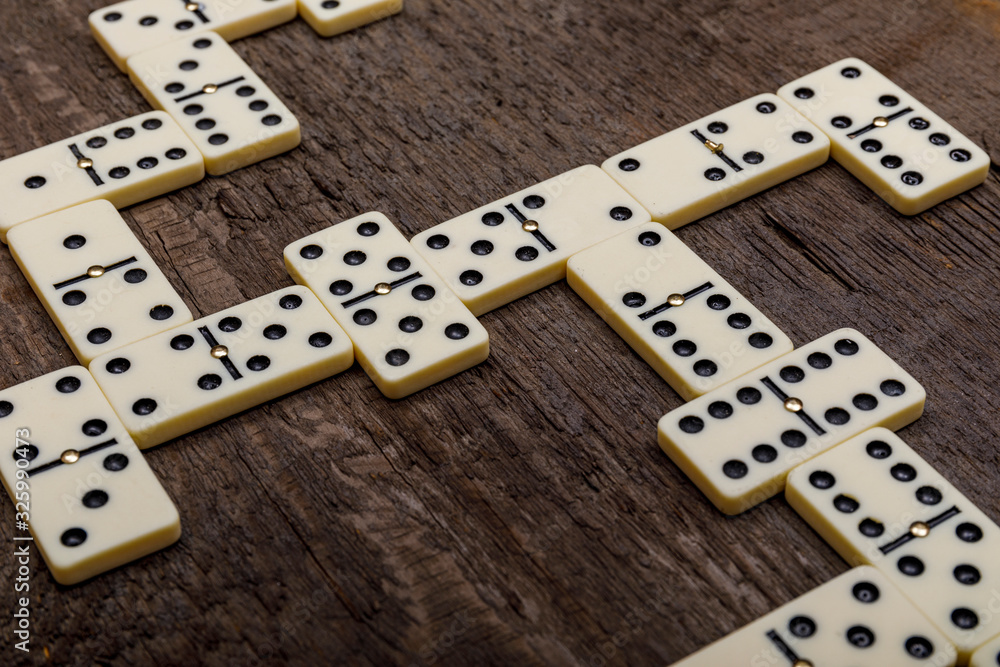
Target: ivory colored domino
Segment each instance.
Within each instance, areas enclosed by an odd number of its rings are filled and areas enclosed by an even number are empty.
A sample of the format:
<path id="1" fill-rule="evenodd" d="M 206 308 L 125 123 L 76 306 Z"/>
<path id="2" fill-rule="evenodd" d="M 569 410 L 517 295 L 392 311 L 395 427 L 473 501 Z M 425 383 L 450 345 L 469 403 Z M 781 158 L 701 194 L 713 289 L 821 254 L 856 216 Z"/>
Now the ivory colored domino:
<path id="1" fill-rule="evenodd" d="M 588 165 L 570 171 L 419 233 L 410 242 L 477 317 L 564 278 L 569 257 L 585 248 L 651 220 L 642 206 L 596 166 Z"/>
<path id="2" fill-rule="evenodd" d="M 852 329 L 840 329 L 783 356 L 664 415 L 658 423 L 659 446 L 723 513 L 739 514 L 783 490 L 788 472 L 816 455 L 874 426 L 898 429 L 920 417 L 927 394 L 914 378 L 863 335 Z"/>
<path id="3" fill-rule="evenodd" d="M 762 94 L 748 99 L 625 151 L 605 161 L 601 166 L 650 212 L 653 219 L 672 230 L 703 217 L 812 169 L 827 161 L 830 149 L 829 139 L 787 103 L 773 94 Z"/>
<path id="4" fill-rule="evenodd" d="M 939 631 L 875 568 L 858 566 L 676 663 L 674 667 L 824 667 L 889 667 L 920 666 L 949 667 L 955 665 L 955 649 Z"/>
<path id="5" fill-rule="evenodd" d="M 571 288 L 686 400 L 691 400 L 792 350 L 792 342 L 771 321 L 676 237 L 659 224 L 651 221 L 572 256 L 568 262 L 567 279 Z"/>
<path id="6" fill-rule="evenodd" d="M 857 436 L 790 473 L 786 496 L 793 508 L 849 563 L 868 563 L 880 569 L 959 649 L 959 664 L 966 665 L 973 650 L 1000 633 L 1000 528 L 897 436 L 886 429 L 874 429 Z"/>
<path id="7" fill-rule="evenodd" d="M 190 311 L 114 207 L 104 199 L 83 204 L 19 225 L 9 232 L 8 241 L 12 255 L 81 364 L 87 364 L 96 356 L 191 321 Z"/>
<path id="8" fill-rule="evenodd" d="M 93 11 L 89 16 L 89 24 L 93 35 L 102 48 L 123 72 L 127 58 L 171 41 L 209 30 L 214 31 L 229 42 L 259 32 L 295 19 L 297 0 L 127 0 Z"/>
<path id="9" fill-rule="evenodd" d="M 86 369 L 75 365 L 0 391 L 0 427 L 5 431 L 5 450 L 0 457 L 0 476 L 16 507 L 14 512 L 25 512 L 36 544 L 56 581 L 63 584 L 75 584 L 169 546 L 179 539 L 181 532 L 178 511 Z M 24 534 L 12 523 L 16 539 Z M 20 546 L 31 542 L 14 542 Z"/>
<path id="10" fill-rule="evenodd" d="M 298 10 L 301 17 L 321 36 L 328 37 L 346 32 L 401 12 L 403 8 L 403 0 L 298 0 Z"/>
<path id="11" fill-rule="evenodd" d="M 79 204 L 103 198 L 120 208 L 187 186 L 204 178 L 205 170 L 202 156 L 178 125 L 166 113 L 155 111 L 130 118 L 0 161 L 0 187 L 4 194 L 4 204 L 0 209 L 0 240 L 6 241 L 7 232 L 17 224 Z"/>
<path id="12" fill-rule="evenodd" d="M 846 58 L 781 87 L 777 93 L 815 123 L 832 141 L 832 157 L 900 213 L 914 215 L 984 182 L 990 166 L 989 156 L 960 132 L 868 64 L 856 58 Z"/>
<path id="13" fill-rule="evenodd" d="M 970 663 L 970 667 L 1000 667 L 1000 635 L 997 638 L 976 650 L 971 659 Z"/>
<path id="14" fill-rule="evenodd" d="M 310 290 L 299 286 L 283 289 L 95 358 L 90 367 L 100 387 L 140 448 L 151 447 L 341 372 L 353 364 L 352 343 Z"/>
<path id="15" fill-rule="evenodd" d="M 299 123 L 286 106 L 220 36 L 212 32 L 204 32 L 194 36 L 186 37 L 130 57 L 127 64 L 130 79 L 150 104 L 170 114 L 189 136 L 203 156 L 208 174 L 222 175 L 298 147 L 301 138 Z"/>
<path id="16" fill-rule="evenodd" d="M 288 271 L 295 281 L 312 289 L 353 341 L 356 358 L 381 391 L 390 398 L 402 398 L 463 371 L 485 360 L 489 352 L 488 333 L 385 215 L 378 213 L 367 213 L 303 238 L 285 248 L 284 257 Z"/>

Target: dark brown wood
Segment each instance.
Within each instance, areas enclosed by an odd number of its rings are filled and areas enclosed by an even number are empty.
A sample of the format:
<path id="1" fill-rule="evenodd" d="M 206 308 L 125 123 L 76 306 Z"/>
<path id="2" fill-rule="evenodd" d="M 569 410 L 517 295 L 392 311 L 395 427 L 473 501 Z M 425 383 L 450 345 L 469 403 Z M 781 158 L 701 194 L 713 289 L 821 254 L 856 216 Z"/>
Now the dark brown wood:
<path id="1" fill-rule="evenodd" d="M 185 534 L 177 546 L 74 588 L 58 587 L 38 561 L 31 580 L 32 654 L 13 651 L 9 620 L 1 624 L 0 662 L 74 664 L 640 665 L 670 663 L 830 578 L 848 567 L 778 497 L 735 519 L 720 515 L 656 446 L 655 421 L 682 401 L 561 282 L 484 317 L 494 352 L 485 364 L 403 401 L 386 401 L 357 366 L 344 374 L 150 451 L 146 457 L 180 507 Z M 127 209 L 125 217 L 199 317 L 289 284 L 281 249 L 296 238 L 370 209 L 382 210 L 411 234 L 569 168 L 590 163 L 850 54 L 865 59 L 999 156 L 1000 8 L 996 3 L 956 0 L 761 2 L 410 0 L 403 14 L 337 38 L 321 40 L 300 20 L 234 44 L 303 123 L 303 146 L 283 156 Z M 1000 520 L 997 369 L 1000 262 L 1000 174 L 995 163 L 986 185 L 910 219 L 899 215 L 833 162 L 680 230 L 679 235 L 801 344 L 845 325 L 865 332 L 927 386 L 927 412 L 902 435 L 995 520 Z M 86 15 L 100 0 L 67 3 L 6 3 L 0 47 L 1 158 L 149 109 L 88 34 Z M 0 354 L 4 388 L 75 362 L 6 250 L 0 251 Z M 14 609 L 13 559 L 0 557 L 0 616 Z M 0 539 L 11 545 L 13 510 L 5 500 Z"/>

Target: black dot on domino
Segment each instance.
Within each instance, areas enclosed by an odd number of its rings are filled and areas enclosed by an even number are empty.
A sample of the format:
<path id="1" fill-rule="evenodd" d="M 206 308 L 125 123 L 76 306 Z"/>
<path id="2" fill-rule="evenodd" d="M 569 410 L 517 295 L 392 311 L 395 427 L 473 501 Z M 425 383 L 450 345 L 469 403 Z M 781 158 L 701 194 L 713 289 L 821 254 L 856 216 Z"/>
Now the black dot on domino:
<path id="1" fill-rule="evenodd" d="M 329 346 L 333 340 L 332 336 L 326 332 L 318 332 L 310 335 L 308 341 L 311 347 L 321 348 Z"/>
<path id="2" fill-rule="evenodd" d="M 353 284 L 346 280 L 336 280 L 329 287 L 330 293 L 337 296 L 342 296 L 350 293 L 353 289 Z"/>
<path id="3" fill-rule="evenodd" d="M 743 313 L 734 313 L 727 318 L 727 324 L 734 329 L 740 330 L 748 328 L 752 322 L 750 317 Z"/>
<path id="4" fill-rule="evenodd" d="M 404 365 L 409 361 L 410 356 L 405 350 L 399 349 L 395 349 L 388 352 L 385 357 L 387 363 L 392 366 L 397 367 Z"/>
<path id="5" fill-rule="evenodd" d="M 171 348 L 175 350 L 182 351 L 191 348 L 194 344 L 194 340 L 192 336 L 186 334 L 182 334 L 172 338 L 170 344 Z"/>
<path id="6" fill-rule="evenodd" d="M 852 594 L 860 603 L 869 604 L 876 602 L 880 596 L 880 591 L 877 586 L 869 582 L 859 582 L 852 588 Z"/>
<path id="7" fill-rule="evenodd" d="M 875 635 L 868 627 L 860 626 L 853 626 L 847 630 L 846 636 L 849 642 L 853 645 L 859 648 L 866 648 L 872 646 L 875 642 Z"/>
<path id="8" fill-rule="evenodd" d="M 436 293 L 433 287 L 424 283 L 413 288 L 411 292 L 411 296 L 418 301 L 427 301 L 433 299 Z"/>
<path id="9" fill-rule="evenodd" d="M 720 181 L 725 178 L 726 174 L 722 169 L 718 168 L 710 168 L 704 172 L 705 178 L 711 181 Z"/>
<path id="10" fill-rule="evenodd" d="M 890 470 L 891 476 L 898 481 L 905 482 L 913 481 L 917 476 L 917 472 L 911 465 L 904 463 L 894 465 Z"/>
<path id="11" fill-rule="evenodd" d="M 838 407 L 829 409 L 825 412 L 824 416 L 827 422 L 833 425 L 844 425 L 850 421 L 850 414 L 845 410 Z"/>
<path id="12" fill-rule="evenodd" d="M 939 504 L 943 499 L 941 492 L 936 488 L 928 486 L 918 488 L 915 495 L 919 503 L 926 505 L 931 506 Z"/>
<path id="13" fill-rule="evenodd" d="M 390 271 L 397 272 L 401 272 L 407 270 L 411 265 L 410 260 L 404 257 L 397 257 L 390 259 L 387 263 L 387 267 Z"/>
<path id="14" fill-rule="evenodd" d="M 0 402 L 0 419 L 8 416 L 12 413 L 14 408 L 11 402 L 5 400 Z"/>
<path id="15" fill-rule="evenodd" d="M 122 374 L 128 371 L 132 364 L 126 358 L 116 358 L 107 362 L 105 367 L 108 372 L 112 374 Z"/>
<path id="16" fill-rule="evenodd" d="M 287 329 L 285 326 L 278 324 L 270 324 L 263 331 L 264 337 L 270 340 L 279 340 L 287 334 Z"/>
<path id="17" fill-rule="evenodd" d="M 808 99 L 812 98 L 816 94 L 813 90 L 807 87 L 803 87 L 794 91 L 794 97 L 801 99 Z"/>
<path id="18" fill-rule="evenodd" d="M 322 255 L 324 251 L 322 247 L 314 244 L 304 246 L 300 249 L 299 253 L 302 258 L 310 260 L 318 259 Z"/>
<path id="19" fill-rule="evenodd" d="M 197 380 L 197 387 L 205 391 L 210 391 L 218 388 L 222 383 L 222 378 L 217 374 L 210 373 L 202 376 Z"/>
<path id="20" fill-rule="evenodd" d="M 816 352 L 809 355 L 807 359 L 807 362 L 810 367 L 819 370 L 823 370 L 829 368 L 833 362 L 832 358 L 827 354 L 820 352 Z"/>
<path id="21" fill-rule="evenodd" d="M 618 221 L 627 221 L 633 216 L 633 212 L 629 207 L 619 206 L 611 209 L 609 214 L 612 219 Z"/>
<path id="22" fill-rule="evenodd" d="M 112 332 L 108 329 L 104 327 L 99 327 L 91 330 L 87 335 L 87 340 L 91 343 L 97 345 L 104 344 L 111 340 L 112 336 Z"/>
<path id="23" fill-rule="evenodd" d="M 825 490 L 833 487 L 836 483 L 835 476 L 827 471 L 817 470 L 810 474 L 809 479 L 810 484 L 815 488 L 822 490 Z"/>
<path id="24" fill-rule="evenodd" d="M 957 608 L 952 612 L 951 617 L 953 624 L 962 629 L 968 630 L 976 627 L 979 623 L 978 615 L 972 610 L 965 608 Z"/>
<path id="25" fill-rule="evenodd" d="M 161 321 L 168 319 L 173 316 L 174 312 L 173 308 L 168 305 L 157 305 L 152 308 L 149 313 L 150 318 L 154 320 Z"/>
<path id="26" fill-rule="evenodd" d="M 61 393 L 67 394 L 77 391 L 82 385 L 81 381 L 76 376 L 66 376 L 56 381 L 55 388 Z"/>
<path id="27" fill-rule="evenodd" d="M 198 62 L 193 60 L 186 60 L 181 62 L 178 66 L 180 70 L 187 71 L 192 71 L 198 67 Z"/>
<path id="28" fill-rule="evenodd" d="M 710 133 L 717 134 L 722 134 L 728 131 L 728 126 L 726 123 L 719 121 L 714 121 L 709 124 L 707 129 Z"/>
<path id="29" fill-rule="evenodd" d="M 239 330 L 242 326 L 242 322 L 240 318 L 233 316 L 227 316 L 218 322 L 218 328 L 224 332 L 231 333 Z"/>
<path id="30" fill-rule="evenodd" d="M 853 79 L 857 78 L 861 76 L 861 71 L 854 67 L 846 67 L 841 71 L 841 75 L 847 78 Z"/>
<path id="31" fill-rule="evenodd" d="M 469 335 L 470 331 L 469 327 L 467 325 L 460 323 L 455 323 L 448 325 L 445 329 L 445 334 L 447 338 L 454 340 L 460 340 L 465 338 Z"/>
<path id="32" fill-rule="evenodd" d="M 543 197 L 536 195 L 529 195 L 523 200 L 523 204 L 526 208 L 534 210 L 541 208 L 545 205 L 545 201 Z"/>
<path id="33" fill-rule="evenodd" d="M 504 216 L 500 213 L 496 212 L 488 212 L 482 216 L 481 221 L 484 225 L 489 226 L 497 226 L 501 224 L 504 220 Z"/>
<path id="34" fill-rule="evenodd" d="M 471 287 L 480 284 L 483 280 L 483 276 L 479 271 L 473 270 L 467 270 L 460 275 L 459 280 L 461 284 Z"/>
<path id="35" fill-rule="evenodd" d="M 85 293 L 79 290 L 72 290 L 63 295 L 62 300 L 65 305 L 72 306 L 76 306 L 82 304 L 87 298 Z"/>
<path id="36" fill-rule="evenodd" d="M 640 234 L 638 238 L 639 243 L 644 246 L 651 247 L 658 245 L 662 240 L 661 236 L 654 232 L 647 231 Z"/>
<path id="37" fill-rule="evenodd" d="M 761 102 L 756 106 L 756 110 L 760 113 L 767 114 L 773 113 L 777 109 L 776 105 L 771 102 Z"/>
<path id="38" fill-rule="evenodd" d="M 694 434 L 704 430 L 704 421 L 697 417 L 689 416 L 681 419 L 678 424 L 680 429 L 685 433 Z"/>
<path id="39" fill-rule="evenodd" d="M 884 525 L 880 522 L 871 518 L 866 518 L 859 523 L 859 532 L 866 537 L 873 538 L 881 536 L 885 530 Z"/>
<path id="40" fill-rule="evenodd" d="M 626 158 L 621 161 L 618 166 L 621 171 L 630 172 L 638 170 L 640 166 L 640 161 L 630 158 Z"/>
<path id="41" fill-rule="evenodd" d="M 83 505 L 88 508 L 95 509 L 103 506 L 108 502 L 109 498 L 108 494 L 101 490 L 91 490 L 86 493 L 81 500 Z"/>
<path id="42" fill-rule="evenodd" d="M 800 448 L 806 444 L 807 439 L 804 433 L 798 430 L 793 429 L 783 432 L 780 438 L 784 446 L 791 448 Z"/>
<path id="43" fill-rule="evenodd" d="M 92 419 L 84 423 L 81 428 L 82 433 L 89 437 L 96 437 L 105 433 L 108 427 L 107 423 L 105 421 L 98 419 Z"/>
<path id="44" fill-rule="evenodd" d="M 87 241 L 85 237 L 78 234 L 67 236 L 63 241 L 63 246 L 68 249 L 74 250 L 83 247 Z"/>
<path id="45" fill-rule="evenodd" d="M 494 244 L 486 240 L 480 240 L 475 242 L 471 246 L 471 250 L 473 254 L 481 256 L 489 255 L 494 249 Z"/>
<path id="46" fill-rule="evenodd" d="M 365 253 L 361 251 L 350 251 L 344 255 L 343 259 L 344 263 L 351 266 L 355 266 L 363 264 L 366 261 L 367 257 Z"/>
<path id="47" fill-rule="evenodd" d="M 450 239 L 446 236 L 442 234 L 436 234 L 429 237 L 426 241 L 426 245 L 430 248 L 436 250 L 445 248 L 450 244 Z"/>
<path id="48" fill-rule="evenodd" d="M 814 140 L 814 136 L 812 133 L 805 131 L 796 131 L 792 136 L 793 141 L 797 143 L 804 144 L 810 143 Z"/>
<path id="49" fill-rule="evenodd" d="M 732 479 L 740 479 L 746 476 L 749 471 L 748 467 L 744 462 L 737 460 L 729 460 L 723 466 L 723 473 L 728 477 Z"/>
<path id="50" fill-rule="evenodd" d="M 262 111 L 268 107 L 268 103 L 264 100 L 258 100 L 254 100 L 249 103 L 248 106 L 249 109 L 255 111 Z"/>
<path id="51" fill-rule="evenodd" d="M 708 414 L 715 419 L 726 419 L 732 416 L 734 411 L 732 405 L 724 401 L 717 401 L 710 404 L 708 408 Z"/>
<path id="52" fill-rule="evenodd" d="M 227 134 L 222 133 L 218 133 L 210 136 L 208 140 L 210 144 L 215 145 L 222 145 L 228 142 L 229 139 Z"/>
<path id="53" fill-rule="evenodd" d="M 755 461 L 762 463 L 770 463 L 777 459 L 777 450 L 770 445 L 762 444 L 753 448 L 752 455 Z"/>
<path id="54" fill-rule="evenodd" d="M 256 355 L 247 360 L 246 364 L 248 369 L 255 372 L 260 372 L 266 370 L 271 364 L 270 358 L 265 355 Z"/>
<path id="55" fill-rule="evenodd" d="M 779 371 L 779 377 L 784 381 L 790 383 L 797 383 L 803 381 L 805 377 L 805 372 L 800 368 L 796 366 L 786 366 Z"/>
<path id="56" fill-rule="evenodd" d="M 516 258 L 521 261 L 527 262 L 535 260 L 540 255 L 536 248 L 529 246 L 525 246 L 518 249 L 515 253 Z"/>
<path id="57" fill-rule="evenodd" d="M 852 125 L 852 121 L 849 117 L 843 116 L 836 116 L 831 121 L 831 125 L 838 129 L 844 129 L 848 128 Z"/>
<path id="58" fill-rule="evenodd" d="M 279 306 L 285 310 L 293 310 L 298 308 L 304 303 L 301 297 L 295 294 L 283 295 L 279 300 Z"/>
<path id="59" fill-rule="evenodd" d="M 126 455 L 119 453 L 113 453 L 104 458 L 103 467 L 108 470 L 114 472 L 120 471 L 127 467 L 129 461 Z"/>
<path id="60" fill-rule="evenodd" d="M 905 393 L 906 389 L 902 383 L 896 380 L 886 380 L 880 384 L 880 389 L 882 393 L 888 396 L 893 397 L 901 396 Z"/>
<path id="61" fill-rule="evenodd" d="M 414 333 L 420 330 L 423 326 L 423 322 L 419 317 L 413 316 L 407 316 L 400 320 L 398 326 L 401 331 L 405 333 Z"/>
<path id="62" fill-rule="evenodd" d="M 875 409 L 878 405 L 878 400 L 874 395 L 863 393 L 855 396 L 852 400 L 853 405 L 857 408 L 864 411 L 870 411 Z"/>
<path id="63" fill-rule="evenodd" d="M 31 189 L 35 189 L 40 188 L 45 185 L 46 181 L 45 177 L 37 176 L 32 176 L 25 180 L 24 184 L 26 188 Z"/>
<path id="64" fill-rule="evenodd" d="M 918 636 L 908 638 L 904 645 L 908 653 L 912 656 L 919 659 L 925 659 L 931 657 L 934 651 L 932 643 L 926 638 Z"/>
<path id="65" fill-rule="evenodd" d="M 956 529 L 956 536 L 961 540 L 968 543 L 975 543 L 981 540 L 983 536 L 982 529 L 976 525 L 971 523 L 961 523 Z"/>
<path id="66" fill-rule="evenodd" d="M 833 499 L 833 505 L 836 510 L 842 513 L 848 514 L 856 512 L 860 506 L 859 502 L 853 498 L 843 494 L 840 494 Z"/>
<path id="67" fill-rule="evenodd" d="M 71 547 L 75 547 L 84 543 L 87 538 L 87 533 L 81 528 L 70 528 L 62 533 L 60 540 L 64 546 Z"/>
<path id="68" fill-rule="evenodd" d="M 923 562 L 918 558 L 914 556 L 904 556 L 898 561 L 897 566 L 900 572 L 905 575 L 913 577 L 921 575 L 925 569 Z"/>
<path id="69" fill-rule="evenodd" d="M 696 344 L 692 341 L 685 339 L 676 342 L 672 347 L 675 354 L 682 357 L 689 357 L 695 354 L 697 350 Z"/>
<path id="70" fill-rule="evenodd" d="M 654 323 L 652 330 L 654 334 L 660 337 L 668 337 L 676 333 L 676 325 L 668 321 L 665 320 Z"/>
<path id="71" fill-rule="evenodd" d="M 883 146 L 882 143 L 877 140 L 871 139 L 866 139 L 860 144 L 863 151 L 871 153 L 876 153 L 882 150 Z"/>
<path id="72" fill-rule="evenodd" d="M 812 636 L 816 631 L 816 624 L 811 618 L 804 616 L 796 616 L 789 623 L 789 631 L 798 638 L 807 638 Z"/>
<path id="73" fill-rule="evenodd" d="M 964 585 L 976 585 L 981 579 L 981 572 L 975 567 L 968 564 L 960 564 L 954 569 L 953 573 L 956 581 Z"/>
<path id="74" fill-rule="evenodd" d="M 731 303 L 730 299 L 724 295 L 720 294 L 713 294 L 705 301 L 709 307 L 714 310 L 724 310 L 730 307 Z"/>
<path id="75" fill-rule="evenodd" d="M 375 323 L 377 319 L 377 315 L 372 309 L 362 309 L 353 314 L 353 321 L 360 326 L 369 326 Z"/>
<path id="76" fill-rule="evenodd" d="M 710 377 L 714 375 L 718 372 L 718 368 L 716 364 L 710 360 L 704 359 L 696 362 L 693 366 L 693 370 L 698 376 L 705 377 Z"/>
<path id="77" fill-rule="evenodd" d="M 876 459 L 885 459 L 892 455 L 892 447 L 883 441 L 876 440 L 869 443 L 866 447 L 866 451 L 869 456 Z"/>
<path id="78" fill-rule="evenodd" d="M 629 292 L 622 297 L 622 301 L 625 306 L 631 308 L 641 308 L 646 302 L 646 297 L 642 294 L 638 292 Z"/>
<path id="79" fill-rule="evenodd" d="M 737 400 L 741 403 L 747 405 L 752 405 L 758 403 L 762 398 L 762 393 L 754 387 L 744 387 L 737 391 Z"/>

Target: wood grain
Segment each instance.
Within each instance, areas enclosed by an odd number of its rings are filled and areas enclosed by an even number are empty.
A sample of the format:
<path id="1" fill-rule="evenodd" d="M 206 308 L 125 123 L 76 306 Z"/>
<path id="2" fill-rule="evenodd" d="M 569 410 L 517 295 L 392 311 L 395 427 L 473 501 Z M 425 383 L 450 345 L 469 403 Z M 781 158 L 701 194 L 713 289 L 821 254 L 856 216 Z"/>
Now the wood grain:
<path id="1" fill-rule="evenodd" d="M 655 445 L 655 422 L 682 401 L 562 282 L 483 317 L 494 351 L 485 364 L 403 401 L 384 400 L 357 365 L 346 373 L 148 452 L 147 458 L 180 508 L 185 536 L 172 548 L 73 588 L 58 587 L 38 561 L 31 581 L 32 654 L 17 655 L 4 622 L 2 662 L 24 664 L 652 665 L 672 662 L 847 569 L 846 565 L 778 497 L 735 519 L 717 512 Z M 986 185 L 913 218 L 902 218 L 835 162 L 688 226 L 678 235 L 801 344 L 849 325 L 871 337 L 927 387 L 928 412 L 901 435 L 995 520 L 1000 520 L 997 286 L 1000 282 L 999 3 L 995 0 L 736 2 L 409 0 L 403 14 L 331 40 L 320 39 L 300 20 L 237 42 L 235 48 L 286 102 L 303 124 L 303 146 L 283 156 L 127 209 L 124 216 L 199 317 L 290 284 L 280 254 L 290 241 L 367 210 L 382 210 L 412 234 L 544 178 L 609 155 L 851 54 L 865 59 L 986 148 L 995 161 Z M 7 157 L 148 109 L 91 38 L 85 18 L 101 1 L 5 4 L 0 59 L 0 156 Z M 74 359 L 5 249 L 0 250 L 0 350 L 6 387 L 71 364 Z M 2 558 L 0 610 L 14 610 L 12 559 Z M 6 505 L 0 540 L 12 537 L 13 510 Z"/>

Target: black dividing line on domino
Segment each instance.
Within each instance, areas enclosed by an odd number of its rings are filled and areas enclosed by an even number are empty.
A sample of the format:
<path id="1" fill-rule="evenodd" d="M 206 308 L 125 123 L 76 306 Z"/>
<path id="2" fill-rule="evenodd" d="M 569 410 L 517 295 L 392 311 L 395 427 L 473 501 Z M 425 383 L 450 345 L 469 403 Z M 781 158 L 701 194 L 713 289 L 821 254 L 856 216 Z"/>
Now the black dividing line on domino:
<path id="1" fill-rule="evenodd" d="M 542 246 L 546 250 L 551 252 L 556 250 L 556 246 L 549 241 L 539 229 L 530 232 L 534 237 Z M 530 220 L 522 214 L 516 206 L 512 204 L 505 205 L 505 207 L 517 221 L 523 225 Z"/>
<path id="2" fill-rule="evenodd" d="M 183 96 L 179 97 L 174 100 L 177 103 L 191 99 L 201 95 L 209 94 L 203 88 L 199 90 Z M 218 84 L 214 84 L 216 89 L 217 90 L 222 88 L 245 80 L 245 77 L 240 76 Z"/>
<path id="3" fill-rule="evenodd" d="M 797 653 L 779 636 L 777 632 L 773 630 L 769 630 L 766 635 L 769 639 L 786 658 L 794 665 L 799 664 L 800 659 Z"/>
<path id="4" fill-rule="evenodd" d="M 104 185 L 103 181 L 92 166 L 92 159 L 91 161 L 91 166 L 85 167 L 84 169 L 95 184 L 99 186 Z M 86 159 L 89 160 L 79 149 L 75 143 L 69 145 L 69 149 L 78 161 Z"/>
<path id="5" fill-rule="evenodd" d="M 198 8 L 194 10 L 189 10 L 193 14 L 203 23 L 210 23 L 210 21 L 202 11 L 203 5 L 197 0 L 179 0 L 184 4 L 186 10 L 192 3 Z"/>
<path id="6" fill-rule="evenodd" d="M 381 295 L 375 289 L 364 294 L 360 295 L 342 303 L 343 308 L 348 309 L 358 304 Z M 399 287 L 407 284 L 423 277 L 420 272 L 416 272 L 388 284 L 391 290 L 387 294 Z"/>
<path id="7" fill-rule="evenodd" d="M 852 133 L 847 135 L 847 138 L 853 139 L 868 132 L 877 128 L 878 126 L 873 122 L 868 125 Z M 886 121 L 890 122 L 901 117 L 902 116 L 913 111 L 913 108 L 908 107 L 889 116 L 885 117 Z"/>
<path id="8" fill-rule="evenodd" d="M 885 555 L 917 538 L 912 532 L 908 532 L 895 540 L 878 549 Z M 960 510 L 955 505 L 953 507 L 939 515 L 925 522 L 926 526 L 930 530 L 959 514 Z"/>
<path id="9" fill-rule="evenodd" d="M 707 148 L 724 162 L 728 166 L 736 172 L 742 171 L 742 167 L 734 161 L 721 150 L 715 151 L 708 147 L 709 141 L 699 130 L 692 130 L 691 133 L 697 139 Z"/>
<path id="10" fill-rule="evenodd" d="M 78 451 L 79 459 L 108 447 L 118 444 L 117 440 L 113 438 L 111 440 L 96 444 L 88 448 Z M 61 458 L 59 458 L 43 465 L 33 468 L 27 470 L 29 477 L 66 464 Z"/>
<path id="11" fill-rule="evenodd" d="M 669 309 L 674 307 L 668 301 L 654 308 L 639 315 L 639 320 L 644 321 L 664 312 Z M 685 301 L 711 289 L 714 287 L 713 282 L 707 282 L 683 294 Z"/>
<path id="12" fill-rule="evenodd" d="M 53 285 L 54 289 L 58 290 L 96 277 L 84 274 L 66 280 Z M 108 272 L 112 271 L 137 262 L 137 258 L 133 256 L 129 258 L 104 267 L 102 276 Z"/>
<path id="13" fill-rule="evenodd" d="M 768 377 L 764 377 L 761 381 L 763 385 L 769 389 L 773 393 L 784 403 L 791 397 L 779 387 Z M 827 432 L 803 410 L 794 413 L 818 435 L 823 435 Z"/>
<path id="14" fill-rule="evenodd" d="M 226 355 L 218 359 L 223 365 L 232 377 L 233 379 L 237 380 L 243 377 L 232 361 Z M 218 341 L 207 327 L 203 326 L 198 328 L 198 330 L 209 344 L 212 349 L 219 345 Z"/>

